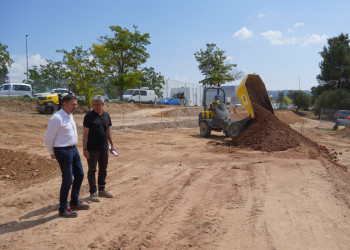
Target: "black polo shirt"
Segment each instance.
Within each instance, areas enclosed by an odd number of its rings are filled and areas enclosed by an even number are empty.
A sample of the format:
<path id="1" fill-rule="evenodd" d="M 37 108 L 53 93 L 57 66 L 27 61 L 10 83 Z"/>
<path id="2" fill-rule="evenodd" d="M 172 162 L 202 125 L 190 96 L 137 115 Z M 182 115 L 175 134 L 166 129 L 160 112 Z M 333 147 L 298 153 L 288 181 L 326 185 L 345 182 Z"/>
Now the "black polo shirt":
<path id="1" fill-rule="evenodd" d="M 107 150 L 109 145 L 108 142 L 108 127 L 112 126 L 111 120 L 109 115 L 107 112 L 103 111 L 101 115 L 92 110 L 87 113 L 84 118 L 83 126 L 90 129 L 89 130 L 87 148 L 89 150 L 103 150 L 101 149 Z"/>

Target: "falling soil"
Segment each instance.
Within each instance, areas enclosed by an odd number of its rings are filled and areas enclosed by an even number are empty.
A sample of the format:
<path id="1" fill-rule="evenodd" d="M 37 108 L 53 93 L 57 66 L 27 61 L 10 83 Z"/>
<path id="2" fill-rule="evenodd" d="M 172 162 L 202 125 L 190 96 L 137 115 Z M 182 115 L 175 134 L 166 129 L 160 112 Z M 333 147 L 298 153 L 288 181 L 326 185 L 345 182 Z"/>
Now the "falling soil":
<path id="1" fill-rule="evenodd" d="M 250 121 L 248 127 L 238 136 L 234 140 L 226 142 L 228 145 L 243 148 L 249 148 L 254 150 L 270 152 L 275 151 L 284 151 L 290 148 L 294 148 L 303 144 L 319 151 L 320 147 L 318 144 L 305 137 L 277 118 L 273 113 L 257 104 L 253 102 L 252 103 L 254 110 L 255 118 Z"/>

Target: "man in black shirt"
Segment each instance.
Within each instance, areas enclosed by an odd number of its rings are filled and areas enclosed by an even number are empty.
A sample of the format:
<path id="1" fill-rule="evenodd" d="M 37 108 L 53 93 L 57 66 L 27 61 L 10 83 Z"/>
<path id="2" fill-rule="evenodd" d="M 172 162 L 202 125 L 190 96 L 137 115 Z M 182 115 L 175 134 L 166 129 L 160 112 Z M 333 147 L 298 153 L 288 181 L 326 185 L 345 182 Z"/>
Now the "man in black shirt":
<path id="1" fill-rule="evenodd" d="M 87 159 L 88 165 L 88 180 L 89 184 L 90 200 L 96 202 L 100 201 L 99 197 L 113 198 L 114 197 L 109 191 L 105 190 L 107 173 L 109 147 L 108 142 L 110 143 L 111 151 L 115 151 L 115 149 L 112 140 L 110 128 L 112 125 L 109 114 L 103 110 L 104 102 L 103 96 L 97 95 L 92 98 L 92 104 L 93 110 L 89 112 L 85 115 L 83 124 L 84 128 L 83 137 L 83 143 L 84 155 Z M 97 167 L 97 162 L 99 167 L 98 176 L 98 193 L 97 195 L 96 179 L 95 175 Z"/>

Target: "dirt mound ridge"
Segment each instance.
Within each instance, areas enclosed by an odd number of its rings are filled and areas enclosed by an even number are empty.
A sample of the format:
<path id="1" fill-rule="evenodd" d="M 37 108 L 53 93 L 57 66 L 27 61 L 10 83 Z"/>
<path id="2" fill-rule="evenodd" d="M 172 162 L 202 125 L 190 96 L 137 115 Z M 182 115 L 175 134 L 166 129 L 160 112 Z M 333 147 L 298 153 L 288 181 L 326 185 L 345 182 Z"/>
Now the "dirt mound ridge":
<path id="1" fill-rule="evenodd" d="M 341 136 L 344 137 L 350 137 L 350 126 L 345 127 L 344 129 L 342 129 L 337 132 L 336 133 L 336 134 Z"/>
<path id="2" fill-rule="evenodd" d="M 60 171 L 58 163 L 56 161 L 49 158 L 28 154 L 24 152 L 15 151 L 7 149 L 0 149 L 0 180 L 11 181 L 15 186 L 22 187 L 36 183 L 39 183 L 43 181 L 47 181 L 50 177 L 59 176 Z"/>
<path id="3" fill-rule="evenodd" d="M 155 114 L 149 115 L 152 117 L 193 117 L 198 117 L 198 114 L 202 111 L 202 107 L 176 107 L 172 109 L 165 111 L 161 111 Z"/>
<path id="4" fill-rule="evenodd" d="M 14 112 L 36 112 L 36 106 L 37 108 L 36 100 L 34 99 L 17 98 L 5 97 L 1 97 L 0 100 L 0 110 L 6 110 Z"/>
<path id="5" fill-rule="evenodd" d="M 115 126 L 111 129 L 114 130 L 118 130 L 127 128 L 131 129 L 140 130 L 148 130 L 159 129 L 178 128 L 194 128 L 198 127 L 198 120 L 196 119 L 189 119 L 185 121 L 177 121 L 161 122 L 145 124 L 134 125 L 124 126 Z"/>
<path id="6" fill-rule="evenodd" d="M 303 120 L 300 116 L 296 115 L 293 111 L 288 111 L 282 110 L 284 111 L 275 111 L 275 116 L 281 121 L 282 121 L 287 124 L 292 124 L 298 122 L 302 122 Z"/>
<path id="7" fill-rule="evenodd" d="M 253 106 L 255 113 L 255 119 L 251 120 L 249 126 L 238 136 L 233 140 L 226 144 L 241 148 L 250 148 L 254 150 L 270 152 L 273 151 L 282 151 L 286 150 L 290 148 L 294 148 L 302 144 L 306 145 L 315 149 L 319 151 L 321 147 L 316 143 L 310 140 L 291 128 L 291 127 L 277 118 L 274 114 L 257 104 L 253 102 Z"/>

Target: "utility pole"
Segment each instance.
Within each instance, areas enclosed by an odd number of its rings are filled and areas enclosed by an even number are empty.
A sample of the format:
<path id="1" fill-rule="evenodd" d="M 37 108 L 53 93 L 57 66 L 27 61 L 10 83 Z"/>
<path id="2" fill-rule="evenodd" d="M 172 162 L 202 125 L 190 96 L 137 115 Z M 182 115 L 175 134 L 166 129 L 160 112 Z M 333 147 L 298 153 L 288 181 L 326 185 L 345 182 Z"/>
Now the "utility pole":
<path id="1" fill-rule="evenodd" d="M 299 78 L 299 92 L 300 90 L 300 76 Z"/>
<path id="2" fill-rule="evenodd" d="M 30 36 L 26 34 L 26 64 L 27 72 L 26 70 L 27 74 L 26 72 L 27 79 L 26 83 L 28 84 L 28 56 L 27 41 L 27 37 Z"/>

